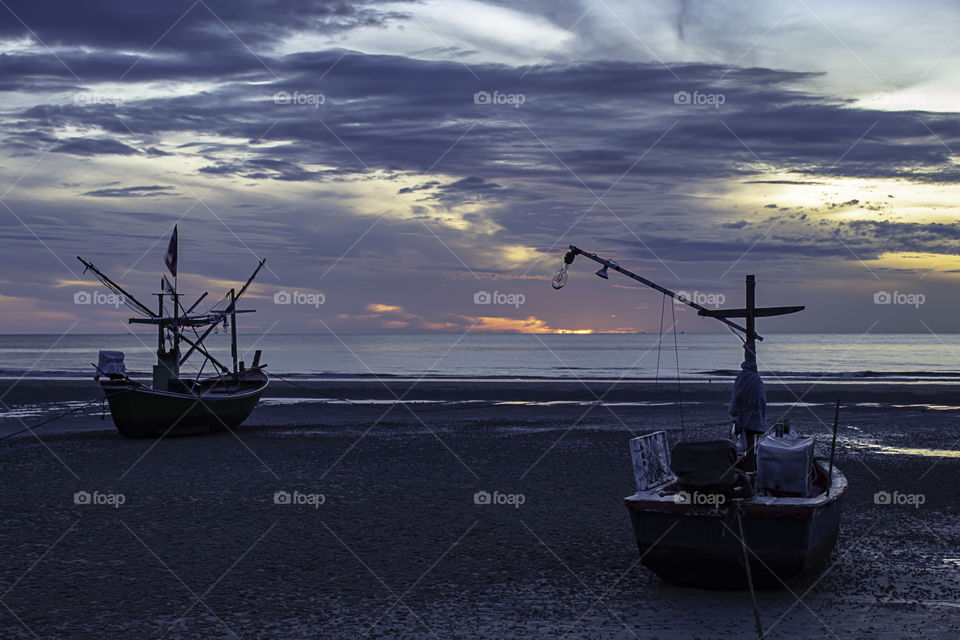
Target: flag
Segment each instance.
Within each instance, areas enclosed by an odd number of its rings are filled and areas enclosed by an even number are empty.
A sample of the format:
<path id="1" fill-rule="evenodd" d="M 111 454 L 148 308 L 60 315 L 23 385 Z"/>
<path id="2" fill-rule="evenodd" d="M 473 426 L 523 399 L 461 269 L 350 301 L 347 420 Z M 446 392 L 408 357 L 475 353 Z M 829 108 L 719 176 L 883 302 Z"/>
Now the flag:
<path id="1" fill-rule="evenodd" d="M 178 240 L 178 234 L 177 227 L 176 224 L 169 243 L 164 262 L 171 274 L 175 277 L 177 276 L 177 262 Z"/>

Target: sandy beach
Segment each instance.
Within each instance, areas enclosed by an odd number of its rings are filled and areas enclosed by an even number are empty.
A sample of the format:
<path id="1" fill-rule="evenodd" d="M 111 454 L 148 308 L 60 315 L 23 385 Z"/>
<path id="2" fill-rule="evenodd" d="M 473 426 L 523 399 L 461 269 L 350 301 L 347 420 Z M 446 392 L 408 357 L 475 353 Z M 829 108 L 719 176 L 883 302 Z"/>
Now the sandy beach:
<path id="1" fill-rule="evenodd" d="M 678 407 L 635 404 L 676 399 L 676 386 L 563 383 L 455 382 L 390 382 L 391 391 L 373 381 L 272 384 L 263 403 L 238 432 L 158 441 L 125 441 L 101 418 L 98 405 L 37 431 L 0 442 L 2 527 L 0 635 L 6 638 L 225 638 L 412 637 L 755 638 L 749 595 L 669 587 L 641 566 L 622 499 L 634 491 L 627 441 L 631 436 L 662 428 L 675 440 L 681 429 Z M 960 389 L 944 386 L 827 385 L 784 387 L 768 383 L 772 418 L 786 412 L 794 427 L 816 434 L 820 451 L 826 451 L 835 398 L 843 401 L 837 463 L 850 480 L 840 539 L 828 566 L 783 590 L 757 594 L 768 638 L 956 637 L 960 630 L 960 560 L 956 489 L 960 458 L 943 455 L 957 448 L 960 407 L 951 407 Z M 722 434 L 729 382 L 685 386 L 684 434 Z M 98 397 L 90 382 L 22 381 L 3 400 L 14 410 L 43 403 L 54 408 Z M 305 397 L 389 401 L 393 393 L 413 401 L 472 399 L 473 404 L 302 402 Z M 876 492 L 915 497 L 905 504 L 876 504 Z M 503 504 L 475 504 L 475 493 L 486 491 Z M 3 434 L 22 428 L 17 419 L 0 420 Z M 31 425 L 45 416 L 26 411 L 23 420 Z M 608 406 L 588 403 L 602 394 Z"/>

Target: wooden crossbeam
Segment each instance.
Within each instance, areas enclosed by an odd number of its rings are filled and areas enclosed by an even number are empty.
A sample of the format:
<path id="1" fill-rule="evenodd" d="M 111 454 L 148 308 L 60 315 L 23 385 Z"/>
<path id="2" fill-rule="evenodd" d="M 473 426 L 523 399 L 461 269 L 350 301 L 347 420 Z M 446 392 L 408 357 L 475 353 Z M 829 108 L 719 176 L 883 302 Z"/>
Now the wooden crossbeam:
<path id="1" fill-rule="evenodd" d="M 698 311 L 699 316 L 718 318 L 746 318 L 749 311 L 745 308 L 738 309 L 703 309 Z M 770 317 L 795 313 L 804 310 L 805 306 L 786 306 L 784 307 L 777 307 L 757 308 L 753 310 L 753 317 L 757 318 L 762 317 Z"/>

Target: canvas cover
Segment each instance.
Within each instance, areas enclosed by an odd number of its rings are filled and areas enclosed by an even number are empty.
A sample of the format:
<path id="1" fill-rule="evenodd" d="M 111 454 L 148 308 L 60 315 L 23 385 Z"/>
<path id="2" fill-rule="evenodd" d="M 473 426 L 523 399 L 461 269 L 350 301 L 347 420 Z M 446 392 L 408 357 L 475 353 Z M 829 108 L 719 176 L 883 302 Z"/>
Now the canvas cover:
<path id="1" fill-rule="evenodd" d="M 745 359 L 741 365 L 741 370 L 738 374 L 734 384 L 734 388 L 729 406 L 729 413 L 742 430 L 764 432 L 766 428 L 765 414 L 766 410 L 766 400 L 764 384 L 757 370 L 756 357 L 754 352 L 750 348 L 745 348 Z"/>
<path id="2" fill-rule="evenodd" d="M 757 451 L 757 488 L 809 497 L 812 490 L 812 474 L 814 451 L 814 442 L 811 436 L 791 436 L 777 437 L 770 435 L 760 440 Z"/>
<path id="3" fill-rule="evenodd" d="M 124 352 L 116 351 L 101 350 L 99 353 L 98 364 L 99 374 L 110 376 L 124 376 L 126 372 L 124 361 Z"/>
<path id="4" fill-rule="evenodd" d="M 696 487 L 723 485 L 732 485 L 736 480 L 736 473 L 734 468 L 736 461 L 736 449 L 734 443 L 725 439 L 712 439 L 710 440 L 681 440 L 676 443 L 671 452 L 671 469 L 676 476 L 679 484 Z"/>

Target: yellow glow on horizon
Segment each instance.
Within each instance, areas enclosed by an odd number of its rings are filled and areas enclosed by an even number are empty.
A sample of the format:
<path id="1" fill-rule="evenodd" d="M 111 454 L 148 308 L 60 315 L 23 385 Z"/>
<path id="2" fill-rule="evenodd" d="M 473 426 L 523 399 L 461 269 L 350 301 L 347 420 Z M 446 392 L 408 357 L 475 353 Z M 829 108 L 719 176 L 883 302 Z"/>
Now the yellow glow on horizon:
<path id="1" fill-rule="evenodd" d="M 474 330 L 500 332 L 539 333 L 551 333 L 553 331 L 546 322 L 530 315 L 527 319 L 518 319 L 502 317 L 488 317 L 482 316 L 473 319 L 477 322 Z"/>
<path id="2" fill-rule="evenodd" d="M 368 305 L 367 305 L 366 309 L 370 311 L 378 313 L 399 312 L 403 311 L 402 307 L 394 305 L 389 305 L 377 303 L 373 303 Z"/>
<path id="3" fill-rule="evenodd" d="M 960 255 L 910 252 L 888 252 L 880 255 L 876 259 L 864 261 L 867 266 L 874 268 L 883 268 L 938 272 L 960 271 Z"/>

